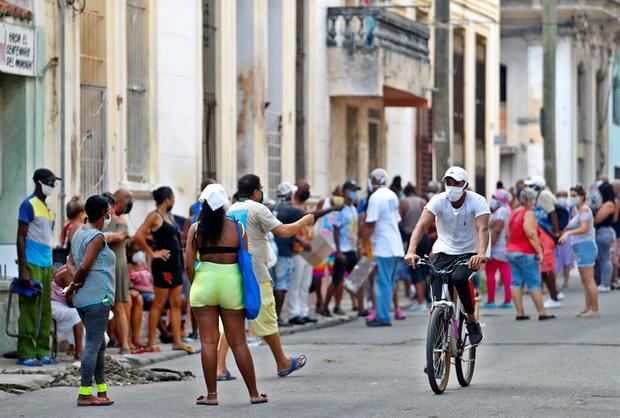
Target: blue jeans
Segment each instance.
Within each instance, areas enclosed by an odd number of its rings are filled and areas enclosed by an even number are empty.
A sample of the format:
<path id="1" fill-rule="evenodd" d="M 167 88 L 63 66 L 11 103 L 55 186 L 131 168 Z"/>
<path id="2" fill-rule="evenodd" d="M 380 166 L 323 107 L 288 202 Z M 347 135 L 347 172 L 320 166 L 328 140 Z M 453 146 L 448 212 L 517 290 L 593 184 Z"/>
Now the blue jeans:
<path id="1" fill-rule="evenodd" d="M 96 384 L 105 384 L 104 361 L 106 344 L 104 335 L 107 327 L 109 313 L 111 307 L 109 304 L 101 303 L 77 308 L 78 313 L 81 319 L 85 329 L 85 343 L 81 365 L 81 387 L 92 387 L 92 379 L 94 374 Z"/>
<path id="2" fill-rule="evenodd" d="M 375 303 L 377 315 L 376 320 L 391 323 L 390 312 L 394 283 L 396 279 L 400 262 L 402 258 L 400 257 L 374 257 L 377 265 L 377 274 L 374 287 L 375 297 Z"/>
<path id="3" fill-rule="evenodd" d="M 611 247 L 616 238 L 614 229 L 611 227 L 603 227 L 596 230 L 596 243 L 598 247 L 598 254 L 595 265 L 595 276 L 597 284 L 609 287 L 611 282 L 612 274 Z"/>
<path id="4" fill-rule="evenodd" d="M 539 263 L 535 255 L 531 254 L 526 254 L 514 252 L 509 252 L 506 256 L 509 262 L 511 269 L 511 287 L 521 289 L 525 284 L 530 292 L 541 290 L 541 276 Z"/>

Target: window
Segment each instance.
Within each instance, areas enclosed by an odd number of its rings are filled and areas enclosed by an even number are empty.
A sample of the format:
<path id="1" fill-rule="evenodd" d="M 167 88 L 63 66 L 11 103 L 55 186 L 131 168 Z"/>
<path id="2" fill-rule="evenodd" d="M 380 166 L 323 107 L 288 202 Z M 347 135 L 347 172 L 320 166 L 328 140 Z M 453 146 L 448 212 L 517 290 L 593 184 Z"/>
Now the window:
<path id="1" fill-rule="evenodd" d="M 80 17 L 80 123 L 79 160 L 80 190 L 81 195 L 85 197 L 107 191 L 108 187 L 107 166 L 107 127 L 106 103 L 107 99 L 106 76 L 106 59 L 105 0 L 100 0 L 88 1 L 88 7 Z"/>
<path id="2" fill-rule="evenodd" d="M 346 110 L 346 178 L 349 180 L 358 180 L 359 172 L 359 159 L 358 155 L 359 151 L 359 140 L 358 117 L 358 108 L 347 105 Z"/>
<path id="3" fill-rule="evenodd" d="M 127 0 L 127 7 L 127 131 L 127 171 L 128 179 L 132 181 L 143 182 L 148 181 L 148 166 L 150 151 L 148 88 L 148 12 L 146 0 Z"/>
<path id="4" fill-rule="evenodd" d="M 202 163 L 202 178 L 217 178 L 216 129 L 215 123 L 216 119 L 216 53 L 215 0 L 203 0 L 203 130 Z"/>

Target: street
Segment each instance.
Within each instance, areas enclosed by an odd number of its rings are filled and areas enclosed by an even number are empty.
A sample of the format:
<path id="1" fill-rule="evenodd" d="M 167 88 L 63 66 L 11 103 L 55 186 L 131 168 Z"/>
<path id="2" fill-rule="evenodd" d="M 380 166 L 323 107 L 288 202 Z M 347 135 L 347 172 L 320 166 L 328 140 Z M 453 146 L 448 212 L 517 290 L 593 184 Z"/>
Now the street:
<path id="1" fill-rule="evenodd" d="M 250 407 L 245 389 L 231 355 L 228 365 L 238 380 L 218 385 L 220 407 L 195 406 L 194 399 L 205 391 L 199 356 L 194 355 L 158 364 L 157 367 L 192 371 L 198 378 L 190 381 L 110 388 L 109 394 L 117 402 L 111 407 L 80 409 L 74 407 L 77 388 L 57 388 L 28 393 L 0 401 L 0 416 L 13 417 L 72 416 L 107 417 L 113 414 L 122 414 L 127 417 L 166 417 L 215 415 L 225 417 L 253 416 L 260 417 L 398 417 L 423 416 L 434 417 L 457 416 L 611 417 L 620 415 L 620 368 L 617 364 L 620 336 L 618 332 L 620 291 L 600 295 L 602 320 L 576 320 L 573 315 L 581 308 L 583 294 L 575 275 L 562 308 L 554 311 L 559 316 L 558 320 L 542 322 L 538 320 L 515 322 L 513 310 L 481 311 L 486 341 L 479 349 L 474 380 L 469 388 L 460 388 L 453 371 L 447 391 L 441 397 L 433 394 L 423 373 L 427 315 L 411 316 L 390 328 L 368 329 L 362 320 L 334 327 L 282 337 L 287 353 L 308 355 L 309 362 L 305 369 L 284 379 L 275 377 L 273 360 L 265 345 L 252 349 L 257 372 L 259 391 L 269 393 L 270 403 Z M 536 319 L 531 301 L 526 295 L 526 310 Z"/>

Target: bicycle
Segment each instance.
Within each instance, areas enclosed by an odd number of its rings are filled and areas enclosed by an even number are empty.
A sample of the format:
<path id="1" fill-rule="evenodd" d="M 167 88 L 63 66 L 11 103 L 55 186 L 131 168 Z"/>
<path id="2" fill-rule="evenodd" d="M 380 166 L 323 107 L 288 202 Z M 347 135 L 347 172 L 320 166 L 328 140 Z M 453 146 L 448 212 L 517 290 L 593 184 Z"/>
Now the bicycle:
<path id="1" fill-rule="evenodd" d="M 476 346 L 468 345 L 468 335 L 466 327 L 466 317 L 462 310 L 462 304 L 455 291 L 456 304 L 452 299 L 451 294 L 450 278 L 456 267 L 469 264 L 468 258 L 461 258 L 456 260 L 451 264 L 438 271 L 428 257 L 424 257 L 417 262 L 417 266 L 424 266 L 429 267 L 432 280 L 441 280 L 442 286 L 441 298 L 437 300 L 431 295 L 433 301 L 427 334 L 426 355 L 426 371 L 432 391 L 441 395 L 445 390 L 448 384 L 452 355 L 454 359 L 454 363 L 459 384 L 463 387 L 468 386 L 472 380 L 475 366 L 476 354 Z"/>

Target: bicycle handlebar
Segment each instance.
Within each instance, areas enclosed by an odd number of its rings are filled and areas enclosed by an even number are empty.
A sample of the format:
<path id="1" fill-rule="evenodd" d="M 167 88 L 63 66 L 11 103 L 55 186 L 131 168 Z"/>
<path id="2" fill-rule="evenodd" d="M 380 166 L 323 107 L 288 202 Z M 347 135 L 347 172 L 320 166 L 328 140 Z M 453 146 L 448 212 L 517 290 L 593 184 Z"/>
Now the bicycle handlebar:
<path id="1" fill-rule="evenodd" d="M 459 266 L 468 266 L 470 258 L 462 258 L 458 259 L 451 264 L 439 270 L 437 269 L 428 257 L 423 257 L 425 258 L 420 258 L 416 265 L 419 266 L 426 266 L 430 268 L 433 274 L 438 275 L 448 275 L 454 272 L 455 268 Z"/>

